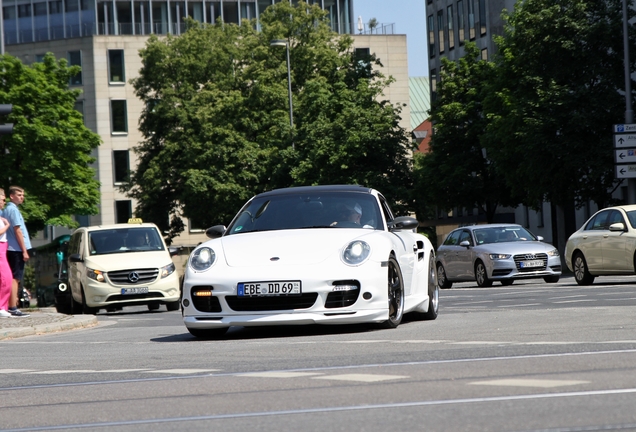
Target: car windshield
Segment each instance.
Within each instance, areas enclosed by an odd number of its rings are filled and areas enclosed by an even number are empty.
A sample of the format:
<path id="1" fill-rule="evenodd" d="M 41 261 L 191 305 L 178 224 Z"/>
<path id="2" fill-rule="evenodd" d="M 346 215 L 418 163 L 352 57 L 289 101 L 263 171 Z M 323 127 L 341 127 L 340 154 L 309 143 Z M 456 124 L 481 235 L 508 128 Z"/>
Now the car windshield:
<path id="1" fill-rule="evenodd" d="M 475 229 L 474 232 L 477 245 L 507 242 L 532 241 L 536 241 L 537 239 L 534 235 L 524 228 L 519 226 L 514 226 L 512 227 L 495 227 L 480 229 Z"/>
<path id="2" fill-rule="evenodd" d="M 627 216 L 629 220 L 629 222 L 632 228 L 636 229 L 636 211 L 627 211 Z"/>
<path id="3" fill-rule="evenodd" d="M 89 232 L 89 239 L 90 255 L 97 255 L 134 252 L 161 251 L 165 249 L 157 230 L 153 228 L 142 227 L 140 228 L 124 228 L 108 229 Z"/>
<path id="4" fill-rule="evenodd" d="M 228 228 L 227 235 L 259 231 L 320 228 L 352 228 L 383 229 L 383 224 L 377 200 L 373 195 L 353 192 L 320 191 L 322 192 L 292 194 L 288 193 L 253 198 L 238 214 Z"/>

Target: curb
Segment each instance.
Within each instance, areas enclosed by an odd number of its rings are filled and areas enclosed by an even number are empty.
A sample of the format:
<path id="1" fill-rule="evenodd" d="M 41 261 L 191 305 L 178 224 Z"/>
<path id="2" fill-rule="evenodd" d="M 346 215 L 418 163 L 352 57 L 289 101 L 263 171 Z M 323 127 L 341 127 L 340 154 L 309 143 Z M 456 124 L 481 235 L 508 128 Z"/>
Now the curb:
<path id="1" fill-rule="evenodd" d="M 54 316 L 54 319 L 60 319 L 57 321 L 41 324 L 36 323 L 22 327 L 0 328 L 0 340 L 7 340 L 26 336 L 39 335 L 83 328 L 93 327 L 98 324 L 97 316 L 91 315 L 74 315 L 72 316 L 60 314 L 47 314 L 33 313 L 32 315 Z M 27 319 L 29 318 L 5 318 L 8 320 Z"/>

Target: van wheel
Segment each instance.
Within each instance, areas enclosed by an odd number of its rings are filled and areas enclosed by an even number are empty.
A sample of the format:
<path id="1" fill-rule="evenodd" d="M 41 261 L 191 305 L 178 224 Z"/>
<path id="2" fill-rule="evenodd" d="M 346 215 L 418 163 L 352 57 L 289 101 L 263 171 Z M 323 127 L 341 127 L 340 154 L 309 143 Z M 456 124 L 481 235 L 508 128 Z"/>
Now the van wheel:
<path id="1" fill-rule="evenodd" d="M 82 291 L 82 306 L 81 304 L 82 309 L 81 309 L 83 314 L 93 315 L 97 313 L 99 310 L 99 308 L 95 308 L 89 307 L 86 303 L 85 294 L 83 288 Z"/>

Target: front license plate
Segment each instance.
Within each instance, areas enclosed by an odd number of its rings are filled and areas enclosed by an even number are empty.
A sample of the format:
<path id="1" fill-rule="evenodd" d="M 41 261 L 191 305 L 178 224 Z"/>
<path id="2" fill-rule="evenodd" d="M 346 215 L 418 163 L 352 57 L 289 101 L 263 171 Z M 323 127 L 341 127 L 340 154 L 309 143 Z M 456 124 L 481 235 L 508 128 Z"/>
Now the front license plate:
<path id="1" fill-rule="evenodd" d="M 148 293 L 148 287 L 136 287 L 134 288 L 122 288 L 121 290 L 121 294 L 124 295 L 139 294 L 143 294 Z"/>
<path id="2" fill-rule="evenodd" d="M 239 283 L 237 287 L 237 296 L 272 296 L 301 294 L 301 285 L 300 281 L 270 281 L 266 282 L 255 282 Z"/>
<path id="3" fill-rule="evenodd" d="M 543 267 L 544 263 L 542 260 L 533 260 L 531 261 L 521 261 L 520 264 L 520 268 Z"/>

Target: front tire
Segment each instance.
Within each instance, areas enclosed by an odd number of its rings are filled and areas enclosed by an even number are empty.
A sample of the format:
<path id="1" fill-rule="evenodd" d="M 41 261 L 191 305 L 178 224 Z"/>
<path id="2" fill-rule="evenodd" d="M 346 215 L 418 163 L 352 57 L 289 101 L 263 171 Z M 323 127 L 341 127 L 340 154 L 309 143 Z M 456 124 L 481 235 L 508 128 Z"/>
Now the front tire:
<path id="1" fill-rule="evenodd" d="M 573 264 L 574 276 L 577 284 L 582 285 L 591 285 L 595 278 L 589 271 L 586 261 L 582 253 L 578 252 L 574 256 L 573 260 Z"/>
<path id="2" fill-rule="evenodd" d="M 502 287 L 503 286 L 509 286 L 513 284 L 514 283 L 514 279 L 503 279 L 505 280 L 501 280 Z"/>
<path id="3" fill-rule="evenodd" d="M 446 275 L 445 270 L 442 264 L 438 264 L 437 267 L 437 278 L 439 287 L 443 289 L 450 289 L 452 286 L 452 282 L 449 281 Z"/>
<path id="4" fill-rule="evenodd" d="M 180 301 L 176 301 L 176 302 L 167 303 L 166 305 L 167 311 L 175 311 L 179 310 L 180 306 Z"/>
<path id="5" fill-rule="evenodd" d="M 546 283 L 556 283 L 559 281 L 560 277 L 561 276 L 547 276 L 543 278 Z"/>
<path id="6" fill-rule="evenodd" d="M 478 287 L 488 287 L 492 286 L 493 282 L 488 277 L 486 267 L 482 261 L 478 261 L 475 265 L 475 276 Z"/>
<path id="7" fill-rule="evenodd" d="M 385 328 L 397 328 L 402 321 L 404 309 L 404 286 L 402 274 L 397 261 L 394 257 L 390 257 L 388 263 L 388 305 L 389 319 L 381 325 Z"/>
<path id="8" fill-rule="evenodd" d="M 98 308 L 94 308 L 90 307 L 87 305 L 84 291 L 83 288 L 81 292 L 82 296 L 82 313 L 84 314 L 91 315 L 95 315 L 99 310 Z"/>

